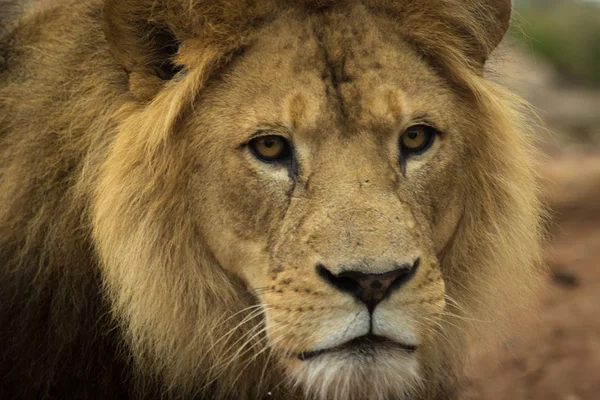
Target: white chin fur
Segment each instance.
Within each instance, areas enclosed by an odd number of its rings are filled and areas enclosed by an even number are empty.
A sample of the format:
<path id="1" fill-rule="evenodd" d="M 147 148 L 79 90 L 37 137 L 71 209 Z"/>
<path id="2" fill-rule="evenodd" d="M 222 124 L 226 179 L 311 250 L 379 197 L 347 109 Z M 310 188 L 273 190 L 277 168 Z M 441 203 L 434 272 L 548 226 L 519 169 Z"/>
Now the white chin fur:
<path id="1" fill-rule="evenodd" d="M 401 350 L 385 350 L 365 357 L 342 353 L 323 354 L 307 361 L 296 361 L 291 371 L 292 377 L 295 384 L 303 389 L 307 398 L 317 400 L 407 400 L 411 392 L 421 384 L 417 358 Z"/>

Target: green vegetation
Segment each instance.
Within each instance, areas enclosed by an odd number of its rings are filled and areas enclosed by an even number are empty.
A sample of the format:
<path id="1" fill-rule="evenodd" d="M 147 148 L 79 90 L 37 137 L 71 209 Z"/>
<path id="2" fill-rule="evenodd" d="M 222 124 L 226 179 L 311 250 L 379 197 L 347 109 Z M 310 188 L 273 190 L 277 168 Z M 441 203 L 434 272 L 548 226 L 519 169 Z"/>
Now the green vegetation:
<path id="1" fill-rule="evenodd" d="M 523 39 L 524 44 L 530 46 L 533 50 L 547 59 L 568 79 L 579 82 L 600 84 L 600 5 L 582 2 L 569 1 L 567 2 L 551 2 L 547 4 L 517 3 L 515 19 L 513 26 L 512 36 Z"/>

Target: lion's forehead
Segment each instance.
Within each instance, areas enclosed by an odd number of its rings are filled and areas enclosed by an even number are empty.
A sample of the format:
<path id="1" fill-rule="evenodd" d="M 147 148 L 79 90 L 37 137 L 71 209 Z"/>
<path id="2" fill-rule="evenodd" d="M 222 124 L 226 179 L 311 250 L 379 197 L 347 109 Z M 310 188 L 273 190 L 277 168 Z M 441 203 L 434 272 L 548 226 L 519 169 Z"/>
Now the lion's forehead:
<path id="1" fill-rule="evenodd" d="M 331 131 L 336 121 L 344 120 L 345 132 L 388 132 L 395 129 L 409 117 L 435 113 L 449 106 L 451 93 L 447 85 L 410 45 L 405 43 L 401 35 L 388 32 L 384 35 L 378 25 L 381 21 L 362 13 L 345 15 L 302 18 L 293 15 L 284 16 L 259 32 L 238 67 L 227 76 L 228 86 L 238 89 L 236 113 L 251 115 L 245 121 L 249 129 L 257 125 L 282 123 L 296 132 L 321 133 L 325 130 Z"/>

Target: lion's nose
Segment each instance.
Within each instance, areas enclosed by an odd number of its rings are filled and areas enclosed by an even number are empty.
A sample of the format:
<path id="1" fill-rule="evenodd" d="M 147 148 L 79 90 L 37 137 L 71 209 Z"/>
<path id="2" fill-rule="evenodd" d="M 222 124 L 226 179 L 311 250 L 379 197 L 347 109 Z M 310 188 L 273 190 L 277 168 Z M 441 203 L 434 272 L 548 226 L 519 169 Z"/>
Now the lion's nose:
<path id="1" fill-rule="evenodd" d="M 352 295 L 357 299 L 366 304 L 370 312 L 384 299 L 413 277 L 420 263 L 420 259 L 418 258 L 411 264 L 404 264 L 389 272 L 378 274 L 371 274 L 351 269 L 335 275 L 328 270 L 324 265 L 318 264 L 316 268 L 319 275 L 331 285 L 340 291 L 348 293 Z"/>

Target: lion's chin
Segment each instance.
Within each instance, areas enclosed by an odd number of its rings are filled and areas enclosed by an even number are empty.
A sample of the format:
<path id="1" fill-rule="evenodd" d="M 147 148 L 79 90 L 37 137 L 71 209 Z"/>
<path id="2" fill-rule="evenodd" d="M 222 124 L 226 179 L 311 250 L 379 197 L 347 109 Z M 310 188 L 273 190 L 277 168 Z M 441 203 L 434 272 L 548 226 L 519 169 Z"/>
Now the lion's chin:
<path id="1" fill-rule="evenodd" d="M 419 375 L 419 364 L 415 355 L 401 349 L 380 348 L 382 349 L 371 349 L 367 352 L 359 352 L 354 350 L 327 352 L 306 360 L 298 359 L 289 362 L 287 371 L 294 384 L 303 390 L 307 398 L 322 400 L 385 400 L 392 399 L 399 400 L 408 399 L 410 393 L 417 389 L 421 382 Z"/>

